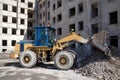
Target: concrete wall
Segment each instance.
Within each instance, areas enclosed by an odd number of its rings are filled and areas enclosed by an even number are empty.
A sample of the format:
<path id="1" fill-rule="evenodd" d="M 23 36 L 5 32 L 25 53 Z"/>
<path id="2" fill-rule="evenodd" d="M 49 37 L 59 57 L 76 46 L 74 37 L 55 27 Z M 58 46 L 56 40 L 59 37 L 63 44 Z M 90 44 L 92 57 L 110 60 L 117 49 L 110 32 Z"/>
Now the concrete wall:
<path id="1" fill-rule="evenodd" d="M 108 1 L 110 0 L 70 0 L 72 1 L 68 0 L 62 0 L 62 7 L 58 8 L 56 7 L 56 10 L 53 11 L 53 4 L 55 4 L 57 6 L 57 0 L 51 0 L 51 4 L 50 8 L 51 18 L 50 23 L 54 26 L 55 26 L 56 29 L 61 28 L 62 28 L 62 35 L 57 35 L 57 39 L 59 39 L 65 36 L 69 33 L 69 25 L 74 23 L 75 25 L 76 31 L 79 35 L 80 34 L 86 38 L 87 38 L 92 35 L 92 24 L 96 24 L 97 22 L 98 26 L 98 32 L 102 30 L 110 31 L 109 32 L 109 36 L 118 36 L 119 38 L 120 30 L 119 32 L 120 28 L 120 8 L 119 10 L 120 4 L 119 6 L 120 1 L 118 0 L 114 0 L 110 2 Z M 109 22 L 109 13 L 113 11 L 118 11 L 118 23 L 116 24 L 110 25 Z M 91 18 L 91 5 L 97 2 L 98 4 L 98 16 L 93 18 Z M 62 21 L 58 22 L 56 21 L 55 25 L 54 23 L 53 25 L 53 17 L 56 17 L 57 20 L 57 16 L 60 12 L 62 15 Z M 76 11 L 76 15 L 72 17 L 69 17 L 69 9 L 73 7 L 75 7 Z M 80 21 L 84 21 L 84 30 L 79 31 L 78 28 L 78 22 Z M 78 12 L 78 4 L 80 3 L 83 2 L 83 8 L 84 6 L 83 12 L 79 13 Z M 118 42 L 120 48 L 120 41 L 118 38 Z M 109 43 L 109 38 L 108 36 L 107 42 Z"/>
<path id="2" fill-rule="evenodd" d="M 100 18 L 101 22 L 102 29 L 104 29 L 108 31 L 109 31 L 109 36 L 118 36 L 118 46 L 120 49 L 120 38 L 119 40 L 120 36 L 120 4 L 119 6 L 120 1 L 118 0 L 114 0 L 110 2 L 103 0 L 101 2 L 101 20 Z M 118 23 L 114 24 L 109 24 L 109 13 L 112 12 L 113 12 L 116 11 L 118 12 Z"/>
<path id="3" fill-rule="evenodd" d="M 12 12 L 12 6 L 16 6 L 17 8 L 17 0 L 16 1 L 14 0 L 8 0 L 10 1 L 6 0 L 0 0 L 0 51 L 1 53 L 4 49 L 9 50 L 13 50 L 14 48 L 14 46 L 12 46 L 12 40 L 16 40 L 14 41 L 19 42 L 21 40 L 27 39 L 26 38 L 28 21 L 28 1 L 34 2 L 33 1 L 35 0 L 25 0 L 24 4 L 23 2 L 20 1 L 22 0 L 18 0 L 18 14 L 17 16 L 17 12 Z M 16 23 L 12 23 L 12 17 L 16 17 L 16 19 L 18 15 L 18 24 Z M 8 6 L 8 10 L 3 10 L 3 4 L 7 4 Z M 8 17 L 8 21 L 7 22 L 3 22 L 3 16 L 7 16 Z M 2 44 L 2 40 L 7 40 L 7 46 L 2 46 L 3 42 Z M 7 28 L 7 33 L 2 33 L 2 29 L 3 27 Z M 12 28 L 16 29 L 16 35 L 12 35 Z M 24 8 L 25 9 L 25 13 L 23 15 L 20 11 L 21 8 Z M 21 29 L 24 30 L 24 35 L 20 35 L 20 31 Z M 22 19 L 24 19 L 24 24 L 21 24 L 20 21 Z"/>

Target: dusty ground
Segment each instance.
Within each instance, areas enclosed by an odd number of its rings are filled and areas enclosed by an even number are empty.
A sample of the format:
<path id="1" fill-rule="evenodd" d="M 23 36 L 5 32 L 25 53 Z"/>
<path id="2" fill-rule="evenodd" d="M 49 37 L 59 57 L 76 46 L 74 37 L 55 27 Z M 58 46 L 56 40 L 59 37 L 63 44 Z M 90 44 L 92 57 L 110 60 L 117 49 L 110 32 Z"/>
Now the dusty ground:
<path id="1" fill-rule="evenodd" d="M 105 55 L 98 51 L 93 52 L 92 54 L 86 57 L 81 61 L 76 64 L 78 64 L 78 68 L 69 70 L 68 71 L 58 70 L 54 67 L 53 63 L 45 64 L 40 64 L 35 66 L 34 68 L 30 69 L 21 68 L 19 64 L 19 61 L 15 59 L 9 59 L 7 55 L 0 55 L 0 80 L 120 80 L 120 55 L 118 55 L 118 51 L 120 51 L 120 50 L 117 50 L 115 51 L 111 49 L 112 53 L 112 59 L 109 58 L 105 56 Z"/>
<path id="2" fill-rule="evenodd" d="M 0 62 L 0 80 L 95 80 L 97 79 L 90 78 L 80 75 L 82 74 L 77 74 L 73 71 L 75 70 L 70 70 L 66 71 L 58 70 L 55 68 L 53 64 L 44 64 L 38 65 L 35 67 L 31 69 L 29 69 L 21 68 L 19 65 L 18 60 L 14 59 L 5 59 L 4 56 L 1 56 L 0 59 L 1 57 Z"/>

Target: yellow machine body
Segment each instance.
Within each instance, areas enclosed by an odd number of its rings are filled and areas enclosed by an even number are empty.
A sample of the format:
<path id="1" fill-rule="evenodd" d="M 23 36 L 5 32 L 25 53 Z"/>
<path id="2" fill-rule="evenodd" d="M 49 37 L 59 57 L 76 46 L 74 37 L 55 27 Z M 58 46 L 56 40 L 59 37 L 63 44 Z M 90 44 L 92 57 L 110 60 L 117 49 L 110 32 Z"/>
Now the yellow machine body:
<path id="1" fill-rule="evenodd" d="M 11 52 L 10 56 L 9 54 L 10 58 L 18 58 L 20 54 L 20 44 L 15 43 L 17 44 L 15 44 L 15 49 L 14 50 L 12 54 Z M 25 51 L 29 49 L 27 48 L 33 47 L 33 44 L 24 44 L 24 49 Z"/>

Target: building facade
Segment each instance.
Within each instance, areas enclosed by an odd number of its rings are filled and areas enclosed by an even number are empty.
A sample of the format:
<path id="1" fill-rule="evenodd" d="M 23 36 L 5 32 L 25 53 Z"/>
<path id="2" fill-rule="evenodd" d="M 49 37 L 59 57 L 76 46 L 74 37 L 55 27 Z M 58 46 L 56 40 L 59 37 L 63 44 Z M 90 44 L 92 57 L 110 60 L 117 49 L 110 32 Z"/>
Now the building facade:
<path id="1" fill-rule="evenodd" d="M 33 31 L 33 26 L 39 25 L 43 26 L 48 25 L 48 23 L 56 28 L 56 31 L 57 39 L 60 39 L 67 35 L 71 30 L 73 30 L 79 34 L 87 38 L 94 34 L 95 33 L 102 31 L 100 30 L 105 30 L 109 32 L 109 35 L 107 39 L 108 44 L 120 48 L 120 38 L 119 40 L 120 34 L 120 4 L 119 6 L 120 1 L 118 0 L 3 0 L 5 1 L 0 1 L 0 52 L 8 50 L 14 49 L 14 47 L 15 43 L 21 40 L 28 40 L 32 39 Z M 73 44 L 72 47 L 75 48 L 79 46 L 78 44 Z"/>
<path id="2" fill-rule="evenodd" d="M 8 50 L 13 50 L 14 48 L 15 43 L 20 41 L 21 40 L 25 40 L 30 38 L 29 35 L 31 34 L 29 29 L 31 29 L 31 27 L 32 27 L 34 23 L 33 24 L 34 20 L 34 14 L 35 0 L 0 0 L 0 52 L 2 52 Z"/>
<path id="3" fill-rule="evenodd" d="M 37 0 L 39 1 L 38 6 L 39 4 L 38 11 L 39 18 L 38 21 L 38 25 L 42 25 L 40 26 L 44 25 L 48 25 L 46 24 L 50 23 L 50 1 L 52 0 Z"/>
<path id="4" fill-rule="evenodd" d="M 105 30 L 109 32 L 109 35 L 107 39 L 108 44 L 109 44 L 116 47 L 120 48 L 120 38 L 119 40 L 120 34 L 120 4 L 119 6 L 120 1 L 118 0 L 39 0 L 40 14 L 40 20 L 39 24 L 42 25 L 47 25 L 47 23 L 49 23 L 56 28 L 56 31 L 57 39 L 63 38 L 65 36 L 73 29 L 79 34 L 87 38 L 94 34 L 95 33 L 102 31 L 100 30 Z M 44 12 L 43 9 L 45 8 L 49 10 L 50 10 L 48 15 L 48 12 Z M 50 20 L 48 21 L 43 19 L 49 19 L 50 16 Z M 50 6 L 50 7 L 47 6 L 48 2 Z M 44 16 L 45 13 L 48 16 Z M 73 45 L 76 47 L 77 45 L 78 44 Z M 44 5 L 44 8 L 43 6 L 41 5 Z"/>

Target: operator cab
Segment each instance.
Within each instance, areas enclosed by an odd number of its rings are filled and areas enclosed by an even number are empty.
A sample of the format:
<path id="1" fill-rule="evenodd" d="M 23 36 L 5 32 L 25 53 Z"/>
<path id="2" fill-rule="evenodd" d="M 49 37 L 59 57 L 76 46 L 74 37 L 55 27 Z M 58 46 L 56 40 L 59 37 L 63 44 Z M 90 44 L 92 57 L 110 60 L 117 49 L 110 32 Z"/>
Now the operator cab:
<path id="1" fill-rule="evenodd" d="M 28 47 L 34 47 L 32 46 L 43 47 L 52 48 L 55 42 L 54 43 L 55 35 L 55 28 L 51 27 L 37 26 L 34 28 L 34 34 L 32 35 L 33 39 L 34 40 L 21 40 L 21 41 L 16 43 L 15 47 L 15 51 L 22 52 L 28 49 Z"/>
<path id="2" fill-rule="evenodd" d="M 35 29 L 35 35 L 34 46 L 42 46 L 51 47 L 49 48 L 53 47 L 54 43 L 55 33 L 55 28 L 51 27 L 40 26 L 36 26 Z"/>

